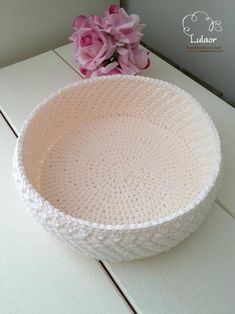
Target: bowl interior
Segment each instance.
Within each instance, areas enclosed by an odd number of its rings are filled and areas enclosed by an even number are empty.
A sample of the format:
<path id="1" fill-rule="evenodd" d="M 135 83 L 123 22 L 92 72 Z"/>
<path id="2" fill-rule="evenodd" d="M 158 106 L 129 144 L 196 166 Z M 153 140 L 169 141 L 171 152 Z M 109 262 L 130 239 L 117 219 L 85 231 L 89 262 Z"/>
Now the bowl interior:
<path id="1" fill-rule="evenodd" d="M 24 167 L 29 181 L 38 192 L 55 207 L 70 215 L 93 222 L 108 224 L 119 224 L 140 223 L 159 219 L 172 214 L 189 205 L 205 187 L 213 176 L 216 166 L 216 145 L 215 132 L 201 108 L 186 94 L 182 93 L 173 87 L 158 81 L 124 77 L 110 79 L 90 80 L 69 88 L 52 98 L 34 114 L 25 131 L 22 149 Z"/>

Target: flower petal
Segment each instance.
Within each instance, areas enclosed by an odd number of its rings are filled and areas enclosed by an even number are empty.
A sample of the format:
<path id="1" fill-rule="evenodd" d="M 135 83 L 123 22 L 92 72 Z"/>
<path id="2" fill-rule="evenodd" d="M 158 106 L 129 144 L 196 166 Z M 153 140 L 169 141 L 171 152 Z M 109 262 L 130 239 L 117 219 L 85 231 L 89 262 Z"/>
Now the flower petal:
<path id="1" fill-rule="evenodd" d="M 135 60 L 135 64 L 141 69 L 145 69 L 149 64 L 149 53 L 146 49 L 140 48 L 135 48 L 137 49 L 133 49 L 133 53 Z"/>

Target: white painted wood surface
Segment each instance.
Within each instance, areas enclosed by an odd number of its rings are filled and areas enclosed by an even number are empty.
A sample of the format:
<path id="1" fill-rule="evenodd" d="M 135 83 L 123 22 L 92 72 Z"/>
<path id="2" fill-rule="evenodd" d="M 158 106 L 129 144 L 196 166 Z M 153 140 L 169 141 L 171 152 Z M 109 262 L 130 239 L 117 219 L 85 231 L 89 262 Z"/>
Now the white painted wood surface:
<path id="1" fill-rule="evenodd" d="M 77 73 L 70 68 L 57 56 L 52 52 L 48 52 L 4 68 L 0 70 L 0 106 L 16 131 L 19 131 L 25 119 L 28 115 L 36 106 L 40 102 L 54 91 L 63 86 L 81 79 L 77 74 Z"/>
<path id="2" fill-rule="evenodd" d="M 75 251 L 64 247 L 50 236 L 41 226 L 34 221 L 19 198 L 11 173 L 12 163 L 12 155 L 16 140 L 15 136 L 3 119 L 0 114 L 0 143 L 1 147 L 0 162 L 0 181 L 1 185 L 0 202 L 0 219 L 1 223 L 0 234 L 0 246 L 1 250 L 0 263 L 0 314 L 34 314 L 51 313 L 56 314 L 63 313 L 118 313 L 130 313 L 129 309 L 97 261 L 80 257 Z"/>
<path id="3" fill-rule="evenodd" d="M 235 249 L 233 244 L 235 236 L 235 220 L 216 204 L 214 204 L 212 210 L 203 225 L 194 234 L 179 245 L 168 252 L 158 256 L 128 263 L 112 264 L 105 264 L 139 313 L 206 313 L 211 314 L 234 313 L 235 309 L 234 293 L 235 289 Z M 213 119 L 219 131 L 222 141 L 224 156 L 224 176 L 221 190 L 218 196 L 219 201 L 226 206 L 229 211 L 235 214 L 235 198 L 233 191 L 235 180 L 235 166 L 234 162 L 235 150 L 235 114 L 234 109 L 204 88 L 156 56 L 151 54 L 151 67 L 142 74 L 174 83 L 187 91 L 197 98 Z M 73 61 L 70 44 L 55 51 L 79 73 L 79 66 Z"/>
<path id="4" fill-rule="evenodd" d="M 234 313 L 235 309 L 234 293 L 235 289 L 235 249 L 233 244 L 235 235 L 235 220 L 215 203 L 213 209 L 204 223 L 197 232 L 173 249 L 168 252 L 152 258 L 127 263 L 113 264 L 105 264 L 117 281 L 129 300 L 133 303 L 139 313 L 185 313 L 189 314 L 200 313 Z M 71 69 L 57 56 L 50 52 L 8 68 L 0 70 L 0 96 L 0 101 L 4 111 L 15 128 L 18 131 L 27 115 L 42 98 L 55 89 L 81 78 L 76 72 Z M 232 192 L 235 181 L 234 148 L 235 139 L 234 112 L 231 107 L 202 87 L 157 57 L 151 55 L 152 66 L 145 75 L 167 80 L 183 88 L 195 96 L 202 104 L 214 120 L 221 134 L 225 156 L 224 160 L 225 173 L 222 187 L 218 200 L 225 205 L 230 211 L 234 210 L 235 199 Z M 62 270 L 69 278 L 77 275 L 73 267 L 80 260 L 85 273 L 90 278 L 92 272 L 84 267 L 96 262 L 84 260 L 71 251 L 63 248 L 43 232 L 39 226 L 29 226 L 28 233 L 29 243 L 32 249 L 30 260 L 31 262 L 33 254 L 37 255 L 47 276 L 52 282 L 48 283 L 44 277 L 46 288 L 54 282 L 56 287 L 62 279 L 69 285 L 63 273 L 59 281 L 55 276 L 52 262 L 58 259 L 56 254 L 61 254 L 64 259 L 72 259 L 71 272 L 69 276 L 62 266 Z M 26 212 L 23 219 L 17 208 L 22 206 L 14 195 L 12 186 L 6 184 L 8 198 L 16 205 L 3 206 L 7 208 L 14 206 L 17 220 L 24 219 L 31 219 Z M 76 66 L 72 59 L 71 45 L 59 49 L 55 52 L 61 55 L 72 67 Z M 23 259 L 26 253 L 17 248 L 14 263 L 18 263 L 19 256 Z M 39 254 L 37 244 L 31 244 L 35 236 L 38 241 L 45 241 Z M 14 226 L 8 234 L 16 237 L 19 242 L 27 242 L 25 238 L 17 237 Z M 61 286 L 57 295 L 53 295 L 52 306 L 58 297 L 64 299 Z M 29 276 L 33 276 L 33 286 L 40 278 L 31 271 Z M 42 258 L 49 246 L 52 255 Z M 71 288 L 66 290 L 66 298 L 70 297 Z M 37 85 L 33 77 L 38 72 L 40 79 L 36 80 Z M 110 304 L 111 313 L 115 313 L 114 305 Z M 9 178 L 10 174 L 5 174 L 4 183 Z M 123 309 L 117 307 L 118 313 L 123 313 Z M 94 289 L 103 289 L 94 284 Z M 79 285 L 82 292 L 85 299 L 86 294 Z M 104 289 L 104 296 L 109 293 Z M 89 286 L 93 287 L 91 279 Z M 110 313 L 106 311 L 101 307 L 104 313 Z M 73 280 L 71 286 L 76 285 Z M 16 90 L 12 95 L 11 90 Z M 85 275 L 80 277 L 85 280 Z M 65 303 L 64 309 L 69 303 Z M 11 141 L 7 139 L 7 143 Z"/>
<path id="5" fill-rule="evenodd" d="M 235 249 L 234 245 L 235 233 L 235 220 L 215 203 L 207 218 L 200 228 L 187 239 L 180 244 L 169 251 L 152 258 L 144 259 L 127 263 L 113 264 L 106 265 L 119 284 L 123 291 L 125 291 L 139 313 L 150 314 L 167 313 L 180 314 L 196 314 L 200 313 L 207 314 L 233 314 L 235 311 L 235 300 L 234 296 L 235 288 Z"/>
<path id="6" fill-rule="evenodd" d="M 170 82 L 182 88 L 194 96 L 202 105 L 212 118 L 219 132 L 222 141 L 223 159 L 223 165 L 224 163 L 223 171 L 224 173 L 221 188 L 218 195 L 218 202 L 223 205 L 235 216 L 235 196 L 234 192 L 235 182 L 235 109 L 213 94 L 209 91 L 163 60 L 150 52 L 151 65 L 149 68 L 141 73 L 142 75 L 156 78 Z M 71 44 L 59 48 L 55 51 L 67 62 L 79 73 L 79 68 L 73 57 L 73 49 Z"/>

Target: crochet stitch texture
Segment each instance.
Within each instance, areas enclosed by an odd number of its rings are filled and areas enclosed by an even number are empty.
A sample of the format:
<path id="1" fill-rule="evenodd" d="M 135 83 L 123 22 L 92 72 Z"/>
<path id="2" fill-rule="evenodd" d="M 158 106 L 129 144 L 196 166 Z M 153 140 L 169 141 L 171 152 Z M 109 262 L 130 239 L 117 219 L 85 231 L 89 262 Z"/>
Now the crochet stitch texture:
<path id="1" fill-rule="evenodd" d="M 193 97 L 179 88 L 166 82 L 145 77 L 116 75 L 80 81 L 59 90 L 37 106 L 25 122 L 16 146 L 13 164 L 13 171 L 17 186 L 28 208 L 35 218 L 51 233 L 64 242 L 74 247 L 83 255 L 110 261 L 124 261 L 155 255 L 174 246 L 196 229 L 203 220 L 216 196 L 219 181 L 221 164 L 221 154 L 220 143 L 217 131 L 208 115 Z"/>

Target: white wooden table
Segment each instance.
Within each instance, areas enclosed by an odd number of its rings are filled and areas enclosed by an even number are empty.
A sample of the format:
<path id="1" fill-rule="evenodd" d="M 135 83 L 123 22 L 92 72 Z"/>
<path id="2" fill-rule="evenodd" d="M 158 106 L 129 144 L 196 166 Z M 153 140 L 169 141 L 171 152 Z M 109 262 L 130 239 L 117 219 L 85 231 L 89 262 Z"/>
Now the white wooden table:
<path id="1" fill-rule="evenodd" d="M 155 257 L 132 262 L 115 264 L 85 259 L 72 250 L 65 248 L 59 243 L 51 238 L 30 216 L 18 196 L 11 174 L 11 165 L 12 155 L 17 136 L 25 118 L 40 101 L 58 88 L 75 81 L 82 79 L 78 67 L 73 60 L 71 44 L 62 47 L 0 70 L 0 104 L 1 108 L 0 125 L 0 182 L 1 186 L 0 203 L 0 314 L 25 313 L 134 313 L 190 313 L 203 313 L 220 314 L 235 313 L 235 204 L 235 110 L 220 99 L 155 55 L 151 54 L 151 67 L 142 74 L 171 82 L 181 87 L 198 99 L 213 119 L 220 133 L 224 157 L 224 174 L 221 189 L 211 211 L 206 220 L 196 233 L 168 252 Z"/>

